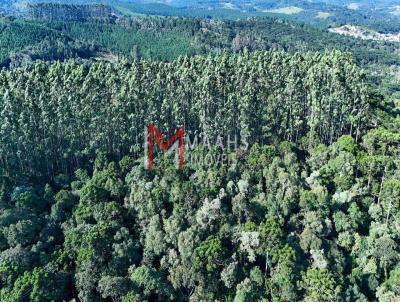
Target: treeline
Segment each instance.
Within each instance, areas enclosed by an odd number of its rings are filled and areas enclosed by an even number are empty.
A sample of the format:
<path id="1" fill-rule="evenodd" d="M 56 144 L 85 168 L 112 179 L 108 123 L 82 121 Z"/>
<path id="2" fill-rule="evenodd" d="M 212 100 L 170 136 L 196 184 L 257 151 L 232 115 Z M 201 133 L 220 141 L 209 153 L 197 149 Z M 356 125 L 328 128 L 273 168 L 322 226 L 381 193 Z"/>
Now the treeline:
<path id="1" fill-rule="evenodd" d="M 9 57 L 3 61 L 2 65 L 9 68 L 15 68 L 32 64 L 33 62 L 38 60 L 53 61 L 63 61 L 69 59 L 90 59 L 98 55 L 99 48 L 92 44 L 88 44 L 66 38 L 61 38 L 53 40 L 46 38 L 38 44 L 31 46 L 25 48 L 19 52 L 11 53 Z"/>
<path id="2" fill-rule="evenodd" d="M 0 20 L 0 61 L 3 65 L 5 60 L 9 58 L 10 54 L 14 52 L 15 53 L 20 51 L 27 47 L 38 44 L 42 41 L 46 39 L 55 39 L 60 36 L 57 32 L 49 28 L 43 27 L 38 25 L 4 18 Z"/>
<path id="3" fill-rule="evenodd" d="M 197 131 L 212 137 L 237 135 L 251 143 L 269 143 L 282 140 L 297 142 L 311 133 L 322 142 L 331 143 L 345 133 L 359 139 L 368 126 L 368 89 L 362 72 L 353 63 L 350 55 L 336 52 L 323 54 L 313 53 L 291 55 L 279 52 L 247 52 L 237 55 L 224 54 L 184 58 L 168 63 L 142 61 L 134 63 L 121 62 L 117 64 L 98 63 L 80 64 L 74 62 L 49 64 L 40 63 L 21 69 L 0 72 L 0 125 L 0 158 L 3 174 L 10 175 L 52 176 L 61 170 L 67 174 L 88 156 L 92 156 L 97 149 L 121 156 L 132 150 L 140 150 L 143 140 L 143 128 L 151 121 L 165 133 L 174 132 L 177 127 L 184 126 L 188 135 Z"/>
<path id="4" fill-rule="evenodd" d="M 367 41 L 346 37 L 316 29 L 309 26 L 272 18 L 259 18 L 235 21 L 204 20 L 195 18 L 153 17 L 133 17 L 129 18 L 119 18 L 113 23 L 106 21 L 77 22 L 71 21 L 29 21 L 0 19 L 0 65 L 9 67 L 11 53 L 17 55 L 21 52 L 29 55 L 30 48 L 41 49 L 43 41 L 51 41 L 54 53 L 61 53 L 63 48 L 73 50 L 66 51 L 64 56 L 56 56 L 60 60 L 65 60 L 71 58 L 70 52 L 84 59 L 99 57 L 96 52 L 104 52 L 114 56 L 120 56 L 136 60 L 142 58 L 150 60 L 171 61 L 181 56 L 223 51 L 238 52 L 245 50 L 253 51 L 257 50 L 297 52 L 313 51 L 322 52 L 326 50 L 339 50 L 353 53 L 354 58 L 358 64 L 363 66 L 373 64 L 397 65 L 400 60 L 397 43 L 386 43 L 375 41 Z M 49 56 L 45 53 L 32 53 L 32 59 L 37 58 L 49 61 Z"/>
<path id="5" fill-rule="evenodd" d="M 389 64 L 398 64 L 400 57 L 397 51 L 397 43 L 386 43 L 375 41 L 366 41 L 342 36 L 314 28 L 310 26 L 274 18 L 255 18 L 244 20 L 205 20 L 197 18 L 153 17 L 132 17 L 130 18 L 119 18 L 115 24 L 71 23 L 62 24 L 52 23 L 46 25 L 51 28 L 61 28 L 64 33 L 82 41 L 97 41 L 102 46 L 115 51 L 125 56 L 129 56 L 134 44 L 145 52 L 149 48 L 146 43 L 146 39 L 136 40 L 136 32 L 145 34 L 151 38 L 151 33 L 163 33 L 163 36 L 174 35 L 179 41 L 173 45 L 182 51 L 171 53 L 174 54 L 184 53 L 188 43 L 192 46 L 189 51 L 200 53 L 211 51 L 229 50 L 234 52 L 246 49 L 251 50 L 269 50 L 293 52 L 336 50 L 352 52 L 357 63 L 364 65 L 372 63 Z M 164 47 L 152 47 L 161 51 L 172 46 L 170 45 L 161 45 Z M 157 59 L 156 54 L 145 58 Z M 172 60 L 178 56 L 174 55 L 166 59 Z"/>
<path id="6" fill-rule="evenodd" d="M 96 45 L 101 49 L 126 58 L 130 60 L 135 60 L 142 59 L 164 61 L 171 61 L 181 56 L 189 56 L 197 54 L 203 54 L 207 51 L 206 47 L 197 41 L 194 36 L 198 33 L 199 29 L 198 24 L 181 19 L 147 18 L 129 19 L 120 19 L 117 24 L 112 24 L 101 22 L 53 22 L 44 24 L 48 27 L 59 31 L 78 41 L 84 41 L 91 44 Z"/>
<path id="7" fill-rule="evenodd" d="M 36 20 L 57 21 L 82 21 L 99 20 L 110 21 L 116 18 L 113 15 L 113 10 L 111 7 L 101 4 L 84 4 L 80 5 L 76 4 L 47 3 L 46 3 L 37 3 L 33 4 L 28 4 L 28 16 Z"/>
<path id="8" fill-rule="evenodd" d="M 0 67 L 13 68 L 30 64 L 36 60 L 43 60 L 47 61 L 72 59 L 73 58 L 89 59 L 95 57 L 100 49 L 97 45 L 74 39 L 58 31 L 34 22 L 28 22 L 5 18 L 0 20 Z"/>

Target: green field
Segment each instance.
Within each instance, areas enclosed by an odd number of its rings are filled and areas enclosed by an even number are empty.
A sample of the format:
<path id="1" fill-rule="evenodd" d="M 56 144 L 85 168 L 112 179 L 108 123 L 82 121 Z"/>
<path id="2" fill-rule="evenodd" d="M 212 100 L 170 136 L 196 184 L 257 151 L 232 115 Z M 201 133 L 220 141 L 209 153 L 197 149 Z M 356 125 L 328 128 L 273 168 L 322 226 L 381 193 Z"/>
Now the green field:
<path id="1" fill-rule="evenodd" d="M 317 16 L 316 17 L 316 18 L 323 19 L 327 19 L 332 16 L 332 14 L 327 12 L 318 12 Z"/>
<path id="2" fill-rule="evenodd" d="M 285 7 L 269 10 L 265 10 L 265 12 L 267 12 L 277 14 L 293 15 L 298 14 L 304 11 L 305 10 L 299 7 L 293 6 L 287 6 L 289 7 Z"/>

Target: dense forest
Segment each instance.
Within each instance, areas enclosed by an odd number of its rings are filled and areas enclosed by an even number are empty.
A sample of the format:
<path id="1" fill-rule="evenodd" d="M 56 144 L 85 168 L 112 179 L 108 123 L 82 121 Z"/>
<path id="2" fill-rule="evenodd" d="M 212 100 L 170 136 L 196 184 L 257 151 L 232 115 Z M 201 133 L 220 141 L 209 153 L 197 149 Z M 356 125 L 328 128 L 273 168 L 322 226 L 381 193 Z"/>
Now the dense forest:
<path id="1" fill-rule="evenodd" d="M 9 17 L 0 17 L 0 224 L 0 302 L 204 302 L 399 302 L 400 298 L 400 60 L 399 44 L 344 37 L 307 25 L 270 17 L 229 20 L 171 17 L 107 17 L 115 12 L 102 5 L 39 4 L 32 20 Z M 181 126 L 187 136 L 184 169 L 175 167 L 175 154 L 163 152 L 156 146 L 153 171 L 146 168 L 146 125 L 153 124 L 168 138 Z M 138 7 L 179 11 L 186 9 L 169 5 L 138 3 Z M 196 146 L 191 143 L 198 136 L 208 138 Z M 230 147 L 233 137 L 241 143 L 239 148 Z"/>
<path id="2" fill-rule="evenodd" d="M 62 33 L 50 28 L 37 23 L 27 22 L 10 18 L 4 18 L 0 20 L 0 66 L 13 68 L 29 64 L 36 60 L 44 60 L 48 61 L 57 60 L 65 60 L 71 58 L 77 58 L 88 59 L 96 56 L 99 47 L 82 41 L 74 39 Z"/>
<path id="3" fill-rule="evenodd" d="M 157 17 L 146 18 L 142 17 L 122 18 L 113 21 L 105 22 L 24 21 L 7 18 L 0 19 L 0 42 L 2 46 L 0 50 L 0 64 L 6 67 L 10 56 L 32 46 L 39 47 L 47 41 L 58 41 L 53 44 L 55 53 L 61 53 L 63 48 L 74 49 L 58 59 L 65 59 L 80 57 L 85 59 L 96 56 L 96 52 L 104 52 L 129 58 L 141 58 L 153 60 L 170 61 L 182 56 L 227 50 L 237 52 L 244 50 L 272 50 L 294 52 L 337 50 L 352 52 L 357 63 L 362 66 L 374 63 L 389 65 L 398 64 L 400 57 L 398 50 L 398 43 L 394 43 L 374 41 L 365 41 L 341 36 L 305 25 L 274 18 L 257 18 L 233 21 L 227 20 L 205 20 L 197 18 Z M 49 60 L 44 52 L 42 59 Z M 69 45 L 81 45 L 80 49 Z M 18 66 L 18 60 L 13 64 Z M 40 53 L 35 56 L 40 57 Z"/>
<path id="4" fill-rule="evenodd" d="M 352 63 L 349 55 L 335 53 L 323 55 L 310 53 L 292 55 L 276 52 L 248 52 L 241 55 L 210 55 L 206 57 L 183 58 L 168 64 L 144 61 L 131 64 L 124 62 L 117 64 L 94 63 L 89 65 L 72 63 L 64 64 L 57 63 L 49 65 L 41 63 L 25 68 L 0 73 L 0 90 L 2 101 L 0 140 L 3 174 L 10 175 L 18 173 L 40 177 L 41 171 L 51 177 L 56 172 L 66 172 L 86 154 L 93 155 L 97 149 L 116 154 L 124 154 L 137 144 L 142 145 L 144 132 L 137 125 L 146 125 L 152 121 L 168 133 L 184 125 L 188 134 L 197 130 L 210 137 L 239 135 L 250 143 L 269 143 L 281 140 L 298 142 L 311 130 L 321 142 L 331 143 L 344 134 L 352 135 L 358 140 L 368 126 L 368 93 L 363 73 Z"/>
<path id="5" fill-rule="evenodd" d="M 105 5 L 97 4 L 77 5 L 65 4 L 43 3 L 39 3 L 35 4 L 31 4 L 28 6 L 29 16 L 34 19 L 47 20 L 79 21 L 100 20 L 112 20 L 113 12 L 111 7 Z"/>
<path id="6" fill-rule="evenodd" d="M 399 207 L 400 203 L 399 152 L 400 137 L 394 104 L 385 104 L 370 91 L 362 71 L 353 64 L 351 56 L 337 52 L 324 54 L 313 53 L 292 55 L 276 52 L 246 52 L 238 55 L 223 54 L 184 58 L 168 63 L 142 61 L 134 63 L 41 63 L 0 73 L 1 101 L 1 158 L 0 263 L 0 301 L 149 301 L 368 301 L 393 302 L 399 300 Z M 251 148 L 244 153 L 214 148 L 197 148 L 191 152 L 213 156 L 226 152 L 234 159 L 228 164 L 213 165 L 203 162 L 187 165 L 183 172 L 176 169 L 171 159 L 162 157 L 157 160 L 157 168 L 151 172 L 144 169 L 142 146 L 144 125 L 151 120 L 166 134 L 183 125 L 188 133 L 198 130 L 213 136 L 217 133 L 237 133 L 251 142 Z"/>
<path id="7" fill-rule="evenodd" d="M 32 16 L 32 12 L 26 4 L 30 4 L 37 7 L 35 16 L 49 16 L 71 20 L 71 16 L 83 15 L 78 11 L 81 6 L 82 13 L 87 15 L 92 6 L 93 10 L 91 14 L 99 16 L 99 3 L 109 6 L 115 14 L 129 16 L 139 15 L 154 16 L 166 16 L 195 17 L 209 19 L 228 19 L 232 20 L 245 19 L 252 17 L 274 17 L 306 23 L 321 28 L 335 27 L 347 24 L 356 24 L 368 27 L 383 32 L 400 32 L 400 19 L 396 9 L 398 2 L 394 0 L 386 0 L 372 1 L 368 0 L 352 1 L 332 1 L 318 0 L 314 1 L 300 0 L 245 0 L 228 0 L 224 1 L 204 0 L 198 1 L 194 0 L 170 0 L 166 1 L 154 0 L 33 0 L 24 1 L 20 0 L 1 0 L 0 5 L 0 13 L 28 16 Z M 67 10 L 65 16 L 60 12 Z M 103 19 L 108 13 L 101 14 Z"/>

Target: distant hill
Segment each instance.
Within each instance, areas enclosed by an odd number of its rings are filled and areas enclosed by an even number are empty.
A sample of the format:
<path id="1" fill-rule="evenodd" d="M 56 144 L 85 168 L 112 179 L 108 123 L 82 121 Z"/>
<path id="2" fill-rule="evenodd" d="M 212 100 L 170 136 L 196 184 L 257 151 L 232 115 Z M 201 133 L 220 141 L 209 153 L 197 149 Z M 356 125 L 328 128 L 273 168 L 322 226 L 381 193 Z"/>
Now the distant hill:
<path id="1" fill-rule="evenodd" d="M 110 6 L 123 15 L 147 15 L 170 16 L 233 19 L 231 20 L 262 16 L 271 16 L 303 22 L 323 28 L 339 27 L 347 24 L 365 26 L 383 33 L 394 32 L 400 32 L 400 3 L 396 0 L 384 0 L 380 1 L 362 0 L 358 1 L 346 0 L 336 0 L 332 1 L 324 0 L 229 0 L 222 1 L 210 0 L 112 0 L 0 0 L 0 13 L 7 14 L 27 14 L 27 4 L 44 3 L 87 4 L 102 4 Z"/>
<path id="2" fill-rule="evenodd" d="M 28 4 L 28 15 L 34 19 L 52 21 L 56 20 L 61 21 L 77 21 L 100 20 L 98 19 L 104 20 L 113 19 L 113 11 L 112 7 L 106 5 L 100 4 L 79 4 L 81 5 L 73 4 L 51 3 L 39 3 L 37 4 Z"/>
<path id="3" fill-rule="evenodd" d="M 368 26 L 382 32 L 400 32 L 400 1 L 396 0 L 382 0 L 378 1 L 368 0 L 282 0 L 227 0 L 223 1 L 209 0 L 191 0 L 187 1 L 179 0 L 125 0 L 123 5 L 130 7 L 132 11 L 147 14 L 151 5 L 152 12 L 158 12 L 163 15 L 201 15 L 202 13 L 212 17 L 226 16 L 234 18 L 263 15 L 272 15 L 303 22 L 322 27 L 336 27 L 348 24 Z"/>

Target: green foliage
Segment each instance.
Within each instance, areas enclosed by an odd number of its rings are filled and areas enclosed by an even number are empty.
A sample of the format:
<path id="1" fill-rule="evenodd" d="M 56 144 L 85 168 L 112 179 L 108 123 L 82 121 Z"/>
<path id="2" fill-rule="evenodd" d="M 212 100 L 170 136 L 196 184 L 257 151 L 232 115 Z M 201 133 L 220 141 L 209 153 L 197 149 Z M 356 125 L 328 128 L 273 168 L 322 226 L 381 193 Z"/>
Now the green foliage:
<path id="1" fill-rule="evenodd" d="M 20 302 L 24 301 L 41 302 L 62 301 L 66 296 L 66 285 L 67 285 L 65 276 L 47 272 L 40 268 L 36 268 L 31 272 L 26 272 L 16 280 L 12 289 L 9 291 L 0 290 L 0 295 L 1 301 L 8 302 Z"/>
<path id="2" fill-rule="evenodd" d="M 168 63 L 148 60 L 119 60 L 115 63 L 98 62 L 36 63 L 32 65 L 0 72 L 0 302 L 48 301 L 116 301 L 131 302 L 154 301 L 228 301 L 313 302 L 358 301 L 397 302 L 399 295 L 400 156 L 397 112 L 386 105 L 378 106 L 379 97 L 370 93 L 365 74 L 354 64 L 350 55 L 338 52 L 316 53 L 293 53 L 248 50 L 284 49 L 295 51 L 303 45 L 291 40 L 287 28 L 291 23 L 276 20 L 214 21 L 152 18 L 144 19 L 122 19 L 119 24 L 50 22 L 42 26 L 81 39 L 95 39 L 97 33 L 101 44 L 125 55 L 133 44 L 158 40 L 154 46 L 141 44 L 152 51 L 147 57 L 168 60 L 188 52 L 187 45 L 200 52 L 230 47 L 234 54 L 228 52 L 176 59 Z M 208 162 L 187 163 L 183 172 L 175 168 L 172 157 L 156 154 L 154 171 L 147 171 L 143 164 L 143 129 L 150 121 L 168 136 L 183 124 L 188 135 L 203 133 L 213 137 L 219 134 L 247 141 L 249 149 L 227 150 L 199 147 L 186 151 L 189 155 L 218 157 L 225 153 L 231 156 L 231 162 L 213 165 Z M 335 43 L 322 38 L 314 47 L 319 51 L 322 43 Z M 279 30 L 265 33 L 271 23 Z M 157 45 L 169 45 L 166 50 L 157 50 Z M 36 27 L 40 23 L 22 22 Z M 280 29 L 289 36 L 278 35 Z"/>
<path id="3" fill-rule="evenodd" d="M 172 288 L 165 279 L 162 273 L 159 272 L 153 268 L 150 268 L 146 266 L 142 266 L 134 269 L 131 275 L 131 279 L 134 285 L 140 288 L 143 292 L 144 296 L 148 297 L 152 295 L 152 294 L 156 294 L 162 297 L 169 299 L 173 299 L 172 292 Z"/>
<path id="4" fill-rule="evenodd" d="M 309 269 L 302 277 L 302 281 L 299 283 L 300 287 L 306 291 L 304 301 L 307 302 L 325 302 L 340 301 L 340 297 L 339 297 L 341 289 L 340 288 L 335 281 L 334 277 L 326 270 L 313 269 Z"/>
<path id="5" fill-rule="evenodd" d="M 253 161 L 255 149 L 244 155 L 244 160 L 234 162 L 235 173 L 223 173 L 227 167 L 191 167 L 183 177 L 173 173 L 173 162 L 162 162 L 165 169 L 148 172 L 132 159 L 125 158 L 122 162 L 131 162 L 130 169 L 111 161 L 108 156 L 98 153 L 96 167 L 90 175 L 80 170 L 72 182 L 81 181 L 79 191 L 63 186 L 52 195 L 48 185 L 43 193 L 52 204 L 51 209 L 43 208 L 41 213 L 28 207 L 15 207 L 15 212 L 4 210 L 0 217 L 1 233 L 3 237 L 0 271 L 2 301 L 23 301 L 27 297 L 33 301 L 48 301 L 75 297 L 81 300 L 162 301 L 189 301 L 188 294 L 200 301 L 211 299 L 239 301 L 339 301 L 352 298 L 367 302 L 372 295 L 385 302 L 396 296 L 396 274 L 399 258 L 396 224 L 399 220 L 398 209 L 399 188 L 397 178 L 398 160 L 386 166 L 384 179 L 380 173 L 375 175 L 363 174 L 363 156 L 378 156 L 382 148 L 367 151 L 366 147 L 345 135 L 332 145 L 297 152 L 303 154 L 310 152 L 311 157 L 294 157 L 292 144 L 286 143 L 276 148 L 272 145 L 256 151 L 274 154 L 274 159 L 266 162 L 265 170 L 278 171 L 278 179 L 291 180 L 283 192 L 278 184 L 275 191 L 262 184 L 275 182 L 267 172 L 255 177 L 249 177 L 254 169 Z M 352 161 L 354 173 L 346 187 L 335 185 L 338 171 Z M 287 196 L 291 196 L 298 205 L 286 209 L 285 216 L 276 215 L 280 205 Z M 33 191 L 28 187 L 17 187 L 10 200 L 18 200 Z M 381 192 L 373 190 L 375 184 L 381 185 Z M 268 200 L 267 192 L 275 193 Z M 366 133 L 363 142 L 371 135 Z M 196 179 L 201 174 L 209 176 Z M 332 173 L 322 172 L 331 169 Z M 61 234 L 57 229 L 63 227 Z"/>
<path id="6" fill-rule="evenodd" d="M 37 3 L 35 4 L 30 4 L 28 7 L 30 17 L 35 19 L 46 20 L 78 21 L 99 20 L 106 20 L 111 19 L 112 15 L 112 8 L 105 5 L 99 4 L 95 4 L 77 5 L 54 3 Z"/>
<path id="7" fill-rule="evenodd" d="M 193 264 L 195 268 L 199 269 L 203 268 L 205 263 L 205 269 L 210 272 L 215 271 L 218 267 L 222 265 L 222 262 L 224 257 L 223 252 L 224 254 L 223 248 L 219 239 L 211 236 L 204 241 L 195 249 L 194 253 Z"/>
<path id="8" fill-rule="evenodd" d="M 129 64 L 125 61 L 114 64 L 105 63 L 79 64 L 75 62 L 47 64 L 39 63 L 25 69 L 23 73 L 18 70 L 0 71 L 0 90 L 4 97 L 0 101 L 4 109 L 0 112 L 1 131 L 0 141 L 3 151 L 0 155 L 7 173 L 31 174 L 41 172 L 40 176 L 55 175 L 76 168 L 75 163 L 82 161 L 100 151 L 121 157 L 143 141 L 143 132 L 134 125 L 146 125 L 146 121 L 153 121 L 166 134 L 181 124 L 186 124 L 186 134 L 193 134 L 198 131 L 215 138 L 219 133 L 232 137 L 239 134 L 241 140 L 250 143 L 273 142 L 281 140 L 299 141 L 311 131 L 315 131 L 321 141 L 330 143 L 344 134 L 360 136 L 368 127 L 368 91 L 362 72 L 354 66 L 349 55 L 336 52 L 324 54 L 311 53 L 291 55 L 279 52 L 255 52 L 236 55 L 211 55 L 204 57 L 182 58 L 171 63 L 162 63 L 142 61 Z M 276 161 L 269 169 L 268 186 L 273 191 L 284 181 L 297 182 L 293 173 Z M 86 187 L 82 193 L 88 200 L 99 198 L 103 191 L 94 187 Z M 294 204 L 288 195 L 280 210 L 283 214 Z M 117 198 L 122 192 L 115 178 L 113 195 Z M 286 81 L 292 77 L 298 77 L 303 81 Z M 80 89 L 71 90 L 69 85 L 79 85 Z M 337 179 L 343 182 L 345 188 L 347 179 Z M 185 103 L 183 109 L 176 105 Z M 20 138 L 21 143 L 17 143 L 16 137 Z M 271 193 L 280 195 L 279 190 Z M 280 174 L 279 179 L 275 178 L 276 173 Z M 62 115 L 56 112 L 69 112 Z M 33 111 L 37 114 L 30 118 Z"/>
<path id="9" fill-rule="evenodd" d="M 390 277 L 387 281 L 386 280 L 378 290 L 377 295 L 379 302 L 389 302 L 398 300 L 400 297 L 400 272 L 398 267 L 391 272 Z"/>
<path id="10" fill-rule="evenodd" d="M 170 61 L 181 56 L 199 54 L 224 50 L 234 52 L 249 50 L 267 50 L 295 52 L 337 50 L 352 52 L 357 62 L 363 65 L 371 65 L 371 77 L 376 83 L 389 74 L 386 70 L 398 64 L 399 57 L 396 51 L 397 47 L 395 43 L 374 41 L 366 41 L 334 34 L 309 26 L 275 18 L 254 18 L 238 20 L 206 20 L 198 18 L 156 17 L 120 17 L 116 20 L 107 18 L 95 18 L 86 22 L 77 22 L 79 18 L 87 19 L 88 14 L 84 12 L 80 14 L 73 13 L 75 5 L 65 7 L 72 7 L 71 12 L 64 13 L 57 11 L 47 13 L 48 17 L 33 21 L 11 20 L 4 18 L 0 19 L 0 62 L 2 66 L 18 67 L 39 59 L 50 61 L 77 58 L 115 61 L 120 56 L 136 60 L 141 58 Z M 377 67 L 385 70 L 377 74 L 375 71 Z M 99 15 L 103 15 L 100 5 Z M 236 10 L 227 10 L 231 13 Z M 41 4 L 50 6 L 54 4 Z M 62 21 L 64 18 L 70 21 Z"/>
<path id="11" fill-rule="evenodd" d="M 75 41 L 69 37 L 58 31 L 42 25 L 42 24 L 20 20 L 7 21 L 0 19 L 0 66 L 15 67 L 28 64 L 33 61 L 38 59 L 47 60 L 61 60 L 79 57 L 84 58 L 88 58 L 94 55 L 94 49 L 90 49 L 89 45 L 83 42 Z"/>

